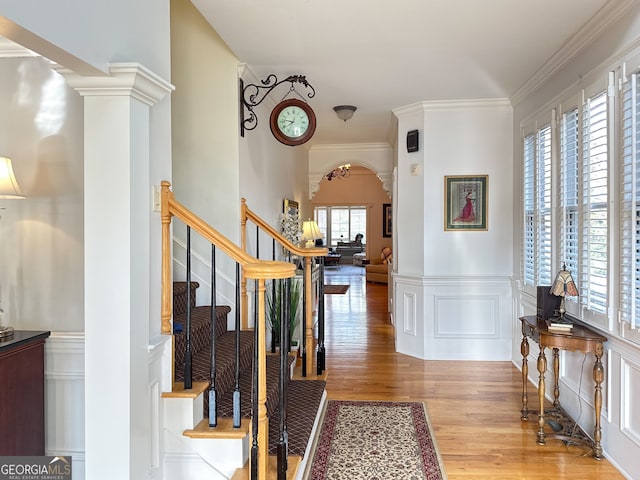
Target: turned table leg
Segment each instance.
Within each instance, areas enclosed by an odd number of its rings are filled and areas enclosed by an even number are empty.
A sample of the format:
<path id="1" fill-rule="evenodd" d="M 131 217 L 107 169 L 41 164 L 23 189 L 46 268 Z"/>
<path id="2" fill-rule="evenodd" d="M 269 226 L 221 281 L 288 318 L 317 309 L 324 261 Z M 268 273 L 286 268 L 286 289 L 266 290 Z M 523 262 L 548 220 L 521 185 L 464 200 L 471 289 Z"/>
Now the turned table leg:
<path id="1" fill-rule="evenodd" d="M 538 445 L 545 445 L 545 439 L 544 424 L 545 426 L 544 411 L 545 385 L 545 372 L 547 368 L 547 361 L 544 352 L 544 347 L 540 345 L 540 352 L 538 358 L 537 367 L 539 374 L 538 390 L 539 410 L 537 441 Z"/>
<path id="2" fill-rule="evenodd" d="M 554 383 L 554 397 L 553 406 L 557 408 L 559 405 L 559 348 L 553 348 L 553 361 Z"/>
<path id="3" fill-rule="evenodd" d="M 595 356 L 596 358 L 593 371 L 593 377 L 595 384 L 594 402 L 595 414 L 594 439 L 594 449 L 593 458 L 599 460 L 603 459 L 601 440 L 602 436 L 600 421 L 602 405 L 602 383 L 604 379 L 604 369 L 601 360 L 603 353 L 603 344 L 599 342 L 596 346 Z"/>
<path id="4" fill-rule="evenodd" d="M 529 346 L 528 341 L 526 336 L 523 331 L 523 336 L 521 344 L 522 364 L 522 401 L 521 420 L 528 421 L 528 397 L 527 393 L 528 373 L 528 364 Z"/>

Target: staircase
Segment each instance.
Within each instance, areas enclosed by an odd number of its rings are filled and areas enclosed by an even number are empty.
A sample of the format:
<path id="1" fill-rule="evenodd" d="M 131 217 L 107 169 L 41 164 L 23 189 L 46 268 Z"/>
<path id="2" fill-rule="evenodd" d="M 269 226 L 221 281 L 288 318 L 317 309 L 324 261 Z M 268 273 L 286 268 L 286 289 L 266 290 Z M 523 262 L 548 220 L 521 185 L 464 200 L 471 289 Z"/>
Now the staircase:
<path id="1" fill-rule="evenodd" d="M 189 478 L 266 480 L 277 476 L 278 480 L 302 478 L 310 449 L 310 442 L 319 421 L 325 398 L 325 382 L 319 377 L 324 369 L 324 309 L 322 278 L 322 257 L 328 252 L 322 248 L 302 249 L 293 245 L 247 208 L 243 198 L 242 207 L 242 247 L 236 245 L 176 200 L 168 182 L 162 182 L 161 194 L 162 242 L 162 288 L 161 333 L 172 336 L 171 357 L 166 356 L 164 366 L 166 387 L 161 396 L 163 400 L 151 413 L 163 417 L 158 439 L 164 457 L 156 459 L 162 463 L 163 480 L 180 480 Z M 266 337 L 265 295 L 267 282 L 293 278 L 296 271 L 294 263 L 276 260 L 276 241 L 304 261 L 304 283 L 302 329 L 304 336 L 301 348 L 301 379 L 292 380 L 297 358 L 290 354 L 267 354 Z M 192 231 L 211 244 L 210 297 L 214 307 L 196 305 L 196 292 L 200 284 L 191 280 L 191 235 Z M 234 322 L 228 319 L 231 307 L 217 305 L 217 281 L 216 252 L 235 262 L 235 283 Z M 186 282 L 172 282 L 172 221 L 174 217 L 186 224 Z M 261 260 L 256 244 L 254 253 L 247 252 L 246 221 L 252 221 L 272 238 L 272 260 Z M 311 272 L 319 257 L 319 295 L 317 350 L 313 331 Z M 317 377 L 307 376 L 313 369 L 317 352 Z M 249 302 L 248 281 L 253 289 L 253 303 Z M 229 280 L 228 269 L 219 274 Z M 283 305 L 289 305 L 289 296 L 283 298 Z M 286 326 L 281 333 L 286 339 L 288 334 Z M 204 252 L 195 252 L 201 260 Z"/>
<path id="2" fill-rule="evenodd" d="M 239 429 L 232 428 L 233 396 L 235 385 L 235 331 L 227 329 L 230 306 L 220 306 L 216 307 L 215 324 L 217 354 L 216 359 L 216 387 L 218 402 L 218 427 L 211 429 L 208 425 L 208 413 L 209 403 L 206 388 L 210 380 L 210 306 L 195 306 L 195 291 L 200 285 L 196 282 L 191 282 L 192 291 L 191 302 L 193 389 L 197 393 L 187 403 L 181 396 L 181 406 L 172 405 L 168 408 L 181 410 L 179 417 L 193 418 L 193 425 L 185 425 L 182 434 L 186 443 L 193 442 L 193 454 L 202 456 L 203 462 L 209 463 L 222 474 L 219 478 L 228 478 L 247 463 L 250 439 L 248 426 L 252 411 L 251 398 L 251 380 L 253 352 L 253 331 L 240 331 L 240 389 L 242 425 Z M 321 380 L 290 380 L 287 395 L 288 402 L 287 421 L 289 440 L 288 455 L 300 457 L 299 462 L 289 461 L 290 468 L 297 465 L 300 473 L 305 464 L 310 441 L 316 420 L 323 406 L 325 382 Z M 279 434 L 278 430 L 279 420 L 278 403 L 279 355 L 268 355 L 266 363 L 267 388 L 266 403 L 269 420 L 269 455 L 276 455 Z M 174 282 L 174 323 L 183 327 L 182 332 L 174 333 L 175 349 L 175 359 L 174 368 L 176 385 L 180 385 L 184 378 L 185 337 L 184 326 L 186 322 L 187 292 L 186 282 Z M 289 371 L 293 372 L 296 361 L 295 355 L 289 355 Z M 210 452 L 205 445 L 208 439 L 210 444 Z M 216 454 L 216 450 L 224 452 L 221 456 Z M 228 445 L 220 447 L 226 439 Z M 182 390 L 180 395 L 188 395 Z M 164 398 L 173 398 L 166 394 Z"/>

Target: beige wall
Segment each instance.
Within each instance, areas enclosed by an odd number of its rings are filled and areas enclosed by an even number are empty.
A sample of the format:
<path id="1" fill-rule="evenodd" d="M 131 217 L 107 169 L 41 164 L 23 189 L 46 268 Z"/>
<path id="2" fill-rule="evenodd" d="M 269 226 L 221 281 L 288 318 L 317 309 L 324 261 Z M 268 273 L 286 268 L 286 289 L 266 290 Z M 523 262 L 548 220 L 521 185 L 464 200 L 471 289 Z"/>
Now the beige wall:
<path id="1" fill-rule="evenodd" d="M 381 249 L 385 246 L 391 247 L 391 237 L 386 238 L 382 236 L 382 230 L 383 222 L 382 218 L 383 204 L 392 202 L 387 193 L 382 187 L 382 183 L 371 170 L 361 167 L 354 166 L 351 170 L 350 177 L 329 181 L 325 179 L 321 180 L 319 189 L 312 199 L 312 206 L 333 205 L 364 205 L 368 207 L 367 230 L 366 234 L 367 240 L 366 250 L 369 258 L 377 257 Z"/>

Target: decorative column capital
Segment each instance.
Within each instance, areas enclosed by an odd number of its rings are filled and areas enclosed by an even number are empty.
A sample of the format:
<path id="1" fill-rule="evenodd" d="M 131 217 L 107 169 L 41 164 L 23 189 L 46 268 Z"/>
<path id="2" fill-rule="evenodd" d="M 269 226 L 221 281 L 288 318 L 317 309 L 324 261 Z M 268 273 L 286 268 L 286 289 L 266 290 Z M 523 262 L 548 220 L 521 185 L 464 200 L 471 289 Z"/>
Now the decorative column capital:
<path id="1" fill-rule="evenodd" d="M 175 88 L 172 84 L 166 81 L 139 63 L 116 63 L 109 66 L 109 75 L 101 76 L 82 76 L 64 67 L 57 65 L 51 67 L 64 77 L 68 85 L 75 89 L 83 96 L 121 96 L 125 95 L 133 97 L 145 104 L 151 106 L 160 101 L 168 93 L 172 92 Z"/>

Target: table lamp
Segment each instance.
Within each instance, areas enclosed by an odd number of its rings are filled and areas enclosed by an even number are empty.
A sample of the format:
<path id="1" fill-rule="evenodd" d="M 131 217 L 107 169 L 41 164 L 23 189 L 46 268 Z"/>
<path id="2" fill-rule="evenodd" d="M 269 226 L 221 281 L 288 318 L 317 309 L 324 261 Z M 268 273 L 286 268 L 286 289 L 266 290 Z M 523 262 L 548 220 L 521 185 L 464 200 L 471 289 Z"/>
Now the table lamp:
<path id="1" fill-rule="evenodd" d="M 551 294 L 561 297 L 561 301 L 559 309 L 560 318 L 564 321 L 565 315 L 565 296 L 577 296 L 579 295 L 577 287 L 570 273 L 566 268 L 566 264 L 564 262 L 562 268 L 558 273 L 554 282 L 550 290 Z"/>
<path id="2" fill-rule="evenodd" d="M 305 248 L 311 248 L 315 246 L 315 240 L 323 238 L 323 235 L 320 230 L 316 222 L 312 220 L 308 220 L 303 222 L 302 231 L 302 240 L 306 242 L 305 244 Z"/>

